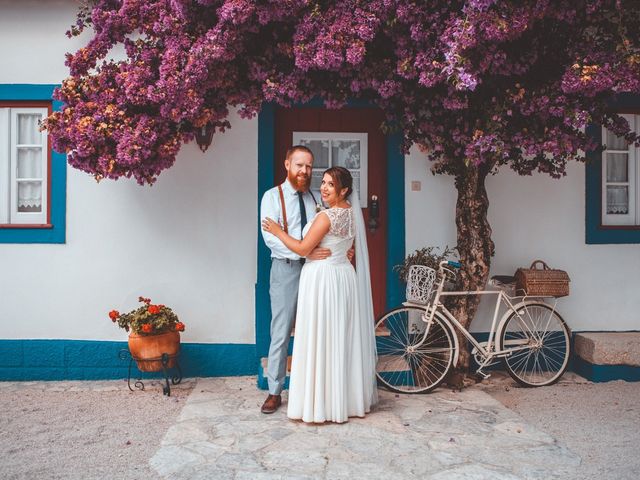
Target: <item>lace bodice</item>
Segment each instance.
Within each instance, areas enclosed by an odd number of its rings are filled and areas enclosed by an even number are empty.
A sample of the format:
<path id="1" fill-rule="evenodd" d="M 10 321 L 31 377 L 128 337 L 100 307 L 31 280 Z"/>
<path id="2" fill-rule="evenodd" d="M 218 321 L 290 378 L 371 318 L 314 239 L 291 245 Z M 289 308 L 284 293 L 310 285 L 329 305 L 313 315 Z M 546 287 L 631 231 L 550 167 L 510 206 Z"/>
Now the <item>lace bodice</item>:
<path id="1" fill-rule="evenodd" d="M 355 231 L 353 217 L 353 213 L 351 208 L 331 208 L 323 211 L 329 218 L 331 225 L 328 234 L 343 238 L 351 237 L 355 237 Z"/>
<path id="2" fill-rule="evenodd" d="M 333 264 L 348 263 L 346 252 L 352 247 L 355 234 L 355 223 L 352 208 L 331 208 L 322 211 L 317 215 L 326 214 L 331 223 L 330 230 L 321 241 L 319 246 L 330 249 L 333 253 L 328 259 L 322 260 L 318 260 L 318 262 L 325 262 Z M 308 222 L 302 234 L 306 234 L 312 222 Z"/>

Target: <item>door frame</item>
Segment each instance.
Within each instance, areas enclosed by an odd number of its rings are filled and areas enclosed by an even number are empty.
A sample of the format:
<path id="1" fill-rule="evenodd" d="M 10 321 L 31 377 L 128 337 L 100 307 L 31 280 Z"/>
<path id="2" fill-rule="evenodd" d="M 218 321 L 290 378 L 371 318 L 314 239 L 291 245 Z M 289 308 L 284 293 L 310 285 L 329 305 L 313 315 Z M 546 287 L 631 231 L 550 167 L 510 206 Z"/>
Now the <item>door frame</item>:
<path id="1" fill-rule="evenodd" d="M 387 159 L 388 232 L 387 236 L 386 309 L 399 305 L 404 299 L 404 289 L 397 275 L 393 270 L 393 266 L 402 263 L 405 257 L 405 160 L 400 148 L 402 137 L 401 133 L 385 135 Z M 270 332 L 271 310 L 269 292 L 270 252 L 264 243 L 260 234 L 259 213 L 256 220 L 257 230 L 257 279 L 255 287 L 255 316 L 256 350 L 258 359 L 267 356 L 270 342 Z M 271 103 L 264 103 L 258 117 L 258 213 L 263 194 L 275 185 L 274 172 L 275 138 L 275 113 L 278 106 Z M 317 108 L 323 106 L 321 101 L 314 101 L 301 105 L 296 105 L 296 108 Z M 350 102 L 348 106 L 354 108 L 376 108 L 372 105 L 360 102 Z"/>

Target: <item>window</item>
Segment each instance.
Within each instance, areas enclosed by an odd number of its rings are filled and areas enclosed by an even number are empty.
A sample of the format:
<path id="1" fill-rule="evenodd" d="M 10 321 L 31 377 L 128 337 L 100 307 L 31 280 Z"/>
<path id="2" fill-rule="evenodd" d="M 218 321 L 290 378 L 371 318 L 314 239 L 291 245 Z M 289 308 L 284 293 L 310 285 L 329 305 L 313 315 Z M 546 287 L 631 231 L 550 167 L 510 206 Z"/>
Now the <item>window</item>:
<path id="1" fill-rule="evenodd" d="M 361 205 L 368 205 L 367 196 L 368 137 L 368 133 L 304 132 L 294 132 L 292 140 L 294 145 L 304 145 L 313 152 L 314 158 L 311 185 L 311 189 L 319 190 L 324 170 L 330 167 L 339 166 L 347 168 L 353 176 L 354 188 L 358 191 Z"/>
<path id="2" fill-rule="evenodd" d="M 603 128 L 602 133 L 603 144 L 606 148 L 602 153 L 601 190 L 602 194 L 601 205 L 601 218 L 603 226 L 640 226 L 640 168 L 638 168 L 638 162 L 640 158 L 640 149 L 633 144 L 629 145 L 624 139 Z M 640 132 L 640 115 L 626 114 L 622 116 L 629 122 L 632 131 Z"/>
<path id="3" fill-rule="evenodd" d="M 0 227 L 26 228 L 36 226 L 49 226 L 50 156 L 47 133 L 39 130 L 39 124 L 49 113 L 49 104 L 45 103 L 4 103 L 0 102 Z"/>
<path id="4" fill-rule="evenodd" d="M 640 244 L 640 149 L 633 145 L 629 145 L 622 139 L 598 125 L 587 126 L 586 133 L 597 143 L 606 147 L 602 152 L 590 151 L 586 153 L 585 178 L 585 239 L 587 244 Z M 610 102 L 610 108 L 625 117 L 635 132 L 640 132 L 640 95 L 622 93 Z"/>

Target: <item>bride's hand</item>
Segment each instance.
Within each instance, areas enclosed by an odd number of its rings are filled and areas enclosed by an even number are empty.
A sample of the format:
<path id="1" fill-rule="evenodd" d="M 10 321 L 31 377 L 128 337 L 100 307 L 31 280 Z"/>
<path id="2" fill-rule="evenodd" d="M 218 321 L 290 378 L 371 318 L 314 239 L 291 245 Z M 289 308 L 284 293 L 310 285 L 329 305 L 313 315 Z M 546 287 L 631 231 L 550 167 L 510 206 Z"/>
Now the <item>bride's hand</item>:
<path id="1" fill-rule="evenodd" d="M 279 224 L 275 222 L 275 221 L 268 217 L 266 217 L 262 222 L 262 229 L 267 232 L 271 233 L 277 236 L 279 234 L 278 233 L 282 232 L 282 229 Z"/>

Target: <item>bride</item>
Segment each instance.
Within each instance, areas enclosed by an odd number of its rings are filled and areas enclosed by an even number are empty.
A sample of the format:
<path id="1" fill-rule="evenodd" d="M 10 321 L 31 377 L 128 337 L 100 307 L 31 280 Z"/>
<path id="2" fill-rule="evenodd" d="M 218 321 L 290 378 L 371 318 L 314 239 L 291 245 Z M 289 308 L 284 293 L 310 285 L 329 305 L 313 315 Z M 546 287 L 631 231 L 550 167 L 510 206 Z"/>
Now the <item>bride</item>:
<path id="1" fill-rule="evenodd" d="M 329 421 L 339 423 L 345 422 L 352 416 L 363 417 L 377 401 L 376 379 L 375 375 L 376 353 L 373 312 L 365 229 L 357 193 L 353 193 L 351 173 L 343 167 L 332 167 L 325 171 L 320 188 L 323 201 L 329 208 L 320 212 L 304 229 L 302 241 L 292 238 L 275 222 L 268 218 L 263 221 L 262 229 L 275 235 L 293 252 L 305 257 L 318 245 L 332 250 L 331 256 L 322 260 L 307 260 L 303 267 L 300 279 L 287 414 L 289 418 L 318 423 Z M 355 239 L 357 270 L 347 260 L 347 253 Z"/>

